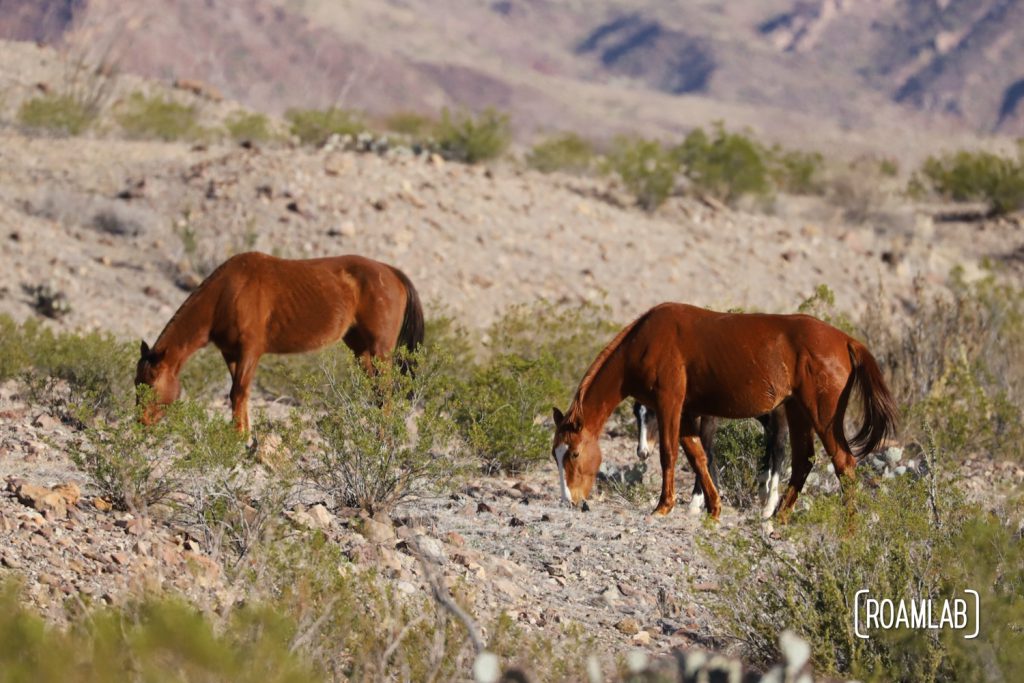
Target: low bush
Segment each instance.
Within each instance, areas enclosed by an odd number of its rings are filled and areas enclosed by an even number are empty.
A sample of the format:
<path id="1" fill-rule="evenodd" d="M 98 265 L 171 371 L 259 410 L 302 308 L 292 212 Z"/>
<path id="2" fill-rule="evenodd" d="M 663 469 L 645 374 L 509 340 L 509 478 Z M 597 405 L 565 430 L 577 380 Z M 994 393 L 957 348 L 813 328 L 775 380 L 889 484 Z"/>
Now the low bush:
<path id="1" fill-rule="evenodd" d="M 164 141 L 195 140 L 207 136 L 208 132 L 199 123 L 199 112 L 196 106 L 183 104 L 162 96 L 148 96 L 140 92 L 134 92 L 121 106 L 116 118 L 126 135 L 133 138 L 146 139 L 156 139 Z"/>
<path id="2" fill-rule="evenodd" d="M 289 646 L 296 636 L 296 624 L 269 607 L 248 605 L 234 610 L 218 625 L 197 608 L 172 597 L 150 598 L 121 607 L 104 607 L 79 614 L 66 631 L 49 624 L 19 604 L 17 586 L 8 582 L 0 591 L 0 678 L 6 681 L 54 681 L 71 680 L 97 683 L 115 680 L 148 681 L 184 680 L 297 683 L 324 679 L 318 668 L 291 651 Z"/>
<path id="3" fill-rule="evenodd" d="M 798 195 L 814 195 L 821 194 L 826 190 L 823 178 L 824 170 L 824 158 L 820 153 L 785 149 L 775 144 L 767 153 L 768 172 L 776 188 L 783 192 Z"/>
<path id="4" fill-rule="evenodd" d="M 437 124 L 431 117 L 415 112 L 397 112 L 384 119 L 382 126 L 386 131 L 405 136 L 415 142 L 429 141 L 432 137 Z"/>
<path id="5" fill-rule="evenodd" d="M 622 136 L 615 139 L 606 157 L 605 170 L 617 174 L 627 188 L 636 198 L 637 204 L 646 211 L 653 211 L 663 204 L 673 190 L 679 168 L 679 158 L 656 140 Z"/>
<path id="6" fill-rule="evenodd" d="M 85 132 L 96 120 L 99 113 L 86 103 L 68 95 L 49 94 L 29 99 L 22 103 L 17 114 L 18 124 L 31 130 L 74 136 Z"/>
<path id="7" fill-rule="evenodd" d="M 284 115 L 290 126 L 290 132 L 298 138 L 303 145 L 322 146 L 333 135 L 357 135 L 365 130 L 365 125 L 362 121 L 362 117 L 354 112 L 335 107 L 324 109 L 289 109 Z"/>
<path id="8" fill-rule="evenodd" d="M 421 351 L 407 358 L 416 369 L 415 377 L 400 372 L 401 354 L 395 362 L 378 361 L 370 374 L 364 372 L 347 348 L 336 348 L 319 355 L 319 370 L 304 379 L 303 410 L 314 415 L 312 422 L 317 438 L 309 447 L 309 456 L 301 463 L 302 475 L 329 496 L 337 505 L 362 508 L 372 512 L 389 510 L 401 500 L 456 484 L 462 466 L 453 449 L 454 426 L 450 418 L 452 389 L 444 358 Z"/>
<path id="9" fill-rule="evenodd" d="M 723 501 L 739 509 L 746 509 L 757 504 L 758 468 L 765 446 L 764 430 L 756 420 L 724 421 L 718 428 L 714 441 L 715 460 L 719 470 L 718 489 Z"/>
<path id="10" fill-rule="evenodd" d="M 508 115 L 489 108 L 475 116 L 468 112 L 454 113 L 447 109 L 443 109 L 441 118 L 435 129 L 434 140 L 444 158 L 471 164 L 494 159 L 504 153 L 511 141 L 510 119 Z"/>
<path id="11" fill-rule="evenodd" d="M 939 195 L 957 201 L 984 201 L 988 204 L 992 213 L 998 215 L 1008 213 L 1024 207 L 1024 150 L 1014 158 L 983 151 L 960 151 L 955 153 L 930 157 L 923 163 L 914 182 L 924 184 Z"/>
<path id="12" fill-rule="evenodd" d="M 243 111 L 236 111 L 227 117 L 224 124 L 226 130 L 231 139 L 237 142 L 266 142 L 274 138 L 274 133 L 269 118 L 265 115 L 260 113 Z"/>
<path id="13" fill-rule="evenodd" d="M 702 543 L 720 571 L 722 590 L 713 608 L 723 621 L 722 632 L 742 644 L 745 656 L 757 665 L 777 661 L 776 636 L 783 628 L 791 628 L 810 642 L 816 674 L 868 680 L 951 680 L 1002 679 L 1023 664 L 1024 638 L 1018 626 L 1023 618 L 1024 551 L 1011 527 L 968 506 L 954 488 L 946 487 L 936 496 L 926 481 L 901 476 L 874 490 L 858 489 L 847 505 L 837 497 L 816 499 L 809 514 L 797 516 L 792 533 L 798 541 L 795 551 L 760 536 L 751 539 L 733 531 L 725 543 Z M 981 595 L 981 634 L 976 641 L 963 640 L 963 632 L 898 629 L 872 632 L 868 640 L 854 634 L 854 594 L 865 588 L 875 598 L 914 600 L 962 597 L 965 588 L 977 589 Z"/>
<path id="14" fill-rule="evenodd" d="M 594 169 L 595 161 L 595 152 L 590 142 L 572 132 L 552 137 L 535 145 L 526 157 L 526 162 L 529 167 L 544 173 L 551 173 L 557 171 L 578 174 L 585 174 Z"/>
<path id="15" fill-rule="evenodd" d="M 455 416 L 462 435 L 471 453 L 480 460 L 488 473 L 519 474 L 529 467 L 550 458 L 550 429 L 539 420 L 557 400 L 560 387 L 554 376 L 554 359 L 546 355 L 534 360 L 515 355 L 499 355 L 477 370 L 459 390 Z"/>
<path id="16" fill-rule="evenodd" d="M 720 123 L 715 125 L 710 136 L 700 127 L 689 133 L 680 145 L 673 150 L 673 156 L 678 162 L 695 189 L 728 203 L 732 203 L 744 195 L 767 196 L 773 191 L 766 153 L 757 141 L 746 135 L 728 132 Z M 787 169 L 784 163 L 780 169 Z M 794 160 L 790 165 L 797 166 Z"/>

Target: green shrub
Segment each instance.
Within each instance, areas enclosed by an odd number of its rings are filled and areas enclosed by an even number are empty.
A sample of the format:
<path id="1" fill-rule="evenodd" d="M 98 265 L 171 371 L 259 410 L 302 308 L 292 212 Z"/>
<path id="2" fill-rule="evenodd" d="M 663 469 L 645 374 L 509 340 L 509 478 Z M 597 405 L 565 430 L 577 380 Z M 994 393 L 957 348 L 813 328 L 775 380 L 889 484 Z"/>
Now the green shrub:
<path id="1" fill-rule="evenodd" d="M 715 125 L 710 136 L 700 127 L 689 133 L 681 144 L 673 150 L 673 155 L 695 188 L 727 203 L 733 203 L 743 195 L 768 196 L 772 190 L 767 154 L 755 140 L 743 134 L 727 132 L 720 123 Z M 795 167 L 802 165 L 793 160 L 789 163 Z M 798 172 L 793 180 L 800 181 Z M 785 171 L 785 162 L 781 166 Z M 780 173 L 785 179 L 786 173 Z"/>
<path id="2" fill-rule="evenodd" d="M 298 138 L 303 145 L 322 146 L 333 135 L 357 135 L 365 130 L 365 126 L 360 116 L 353 112 L 335 107 L 324 109 L 289 109 L 285 114 L 285 118 L 290 124 L 290 132 Z"/>
<path id="3" fill-rule="evenodd" d="M 532 361 L 517 355 L 499 355 L 477 370 L 459 392 L 459 402 L 456 409 L 456 419 L 469 449 L 483 464 L 485 470 L 490 473 L 500 472 L 518 474 L 549 457 L 551 432 L 540 420 L 556 401 L 560 387 L 554 376 L 554 359 L 547 355 Z"/>
<path id="4" fill-rule="evenodd" d="M 19 124 L 30 129 L 68 135 L 78 135 L 86 131 L 95 122 L 99 112 L 88 106 L 88 104 L 69 95 L 48 94 L 26 100 L 20 107 L 17 116 Z"/>
<path id="5" fill-rule="evenodd" d="M 487 333 L 491 347 L 501 355 L 516 356 L 531 361 L 552 360 L 551 375 L 557 382 L 556 405 L 564 405 L 568 403 L 585 372 L 598 353 L 622 327 L 608 320 L 610 312 L 607 307 L 584 302 L 569 304 L 556 304 L 543 300 L 529 304 L 513 305 L 506 310 L 502 317 L 489 327 Z M 550 411 L 547 405 L 545 414 Z"/>
<path id="6" fill-rule="evenodd" d="M 338 505 L 363 508 L 369 511 L 388 511 L 401 500 L 456 484 L 462 467 L 452 451 L 454 427 L 450 418 L 451 387 L 445 358 L 420 351 L 407 358 L 416 368 L 415 377 L 400 372 L 402 353 L 395 362 L 378 361 L 370 374 L 363 371 L 347 348 L 336 348 L 321 354 L 319 371 L 305 379 L 302 411 L 312 410 L 317 441 L 310 445 L 311 455 L 302 462 L 303 476 L 314 483 Z"/>
<path id="7" fill-rule="evenodd" d="M 606 158 L 605 170 L 619 175 L 626 187 L 636 198 L 638 205 L 645 210 L 652 211 L 658 208 L 671 194 L 679 167 L 678 158 L 657 141 L 634 137 L 622 137 L 615 138 Z"/>
<path id="8" fill-rule="evenodd" d="M 816 674 L 874 680 L 999 680 L 1022 665 L 1024 638 L 1019 628 L 1024 612 L 1021 589 L 1024 582 L 1024 548 L 1014 537 L 1014 529 L 973 510 L 953 488 L 945 488 L 940 495 L 930 495 L 928 482 L 900 476 L 871 491 L 861 487 L 846 505 L 838 497 L 817 498 L 809 514 L 797 517 L 795 555 L 789 544 L 774 543 L 757 534 L 752 540 L 735 531 L 720 543 L 702 542 L 717 568 L 722 589 L 712 608 L 723 621 L 722 632 L 744 644 L 744 655 L 757 665 L 778 661 L 776 638 L 781 629 L 790 628 L 809 641 Z M 981 636 L 975 641 L 963 640 L 963 633 L 900 630 L 873 632 L 868 640 L 857 638 L 853 629 L 854 594 L 866 588 L 873 597 L 912 600 L 959 597 L 965 588 L 977 589 L 982 597 Z"/>
<path id="9" fill-rule="evenodd" d="M 740 420 L 723 422 L 718 429 L 714 441 L 714 452 L 719 471 L 718 491 L 725 502 L 739 509 L 749 508 L 757 503 L 756 494 L 758 488 L 757 475 L 757 467 L 765 448 L 764 430 L 755 420 Z"/>
<path id="10" fill-rule="evenodd" d="M 316 667 L 291 652 L 289 646 L 298 633 L 293 621 L 264 606 L 234 607 L 220 627 L 196 608 L 174 598 L 152 598 L 120 608 L 106 607 L 77 615 L 65 632 L 19 605 L 17 588 L 8 582 L 0 591 L 0 679 L 7 681 L 37 681 L 44 683 L 68 680 L 99 683 L 116 680 L 143 681 L 179 681 L 183 680 L 298 683 L 322 679 Z"/>
<path id="11" fill-rule="evenodd" d="M 547 139 L 534 146 L 526 158 L 526 162 L 529 167 L 544 173 L 549 173 L 557 171 L 579 174 L 586 173 L 593 169 L 595 156 L 592 144 L 574 133 L 567 133 Z"/>
<path id="12" fill-rule="evenodd" d="M 437 124 L 432 118 L 416 112 L 397 112 L 384 119 L 383 126 L 387 131 L 406 136 L 415 141 L 426 141 L 430 139 Z"/>
<path id="13" fill-rule="evenodd" d="M 767 152 L 769 174 L 776 188 L 787 193 L 801 195 L 815 195 L 823 193 L 825 188 L 822 176 L 824 168 L 824 157 L 819 153 L 794 150 L 786 150 L 777 145 Z"/>
<path id="14" fill-rule="evenodd" d="M 243 440 L 231 424 L 223 419 L 210 416 L 201 405 L 190 401 L 177 401 L 168 406 L 163 419 L 152 425 L 143 425 L 138 420 L 139 408 L 121 411 L 110 420 L 100 420 L 86 427 L 79 442 L 71 454 L 72 459 L 86 474 L 100 493 L 119 509 L 144 511 L 158 503 L 164 503 L 173 495 L 184 491 L 186 479 L 198 473 L 204 474 L 215 468 L 230 469 L 241 460 L 245 452 Z M 143 406 L 152 398 L 152 391 L 143 386 L 138 388 Z"/>
<path id="15" fill-rule="evenodd" d="M 162 96 L 147 96 L 139 91 L 131 94 L 116 117 L 118 122 L 128 137 L 144 139 L 156 139 L 166 141 L 201 139 L 209 133 L 199 125 L 199 112 L 195 105 L 182 104 Z"/>
<path id="16" fill-rule="evenodd" d="M 835 294 L 828 285 L 823 283 L 817 286 L 813 294 L 800 303 L 797 309 L 798 313 L 809 315 L 814 317 L 833 326 L 849 335 L 854 336 L 854 325 L 847 314 L 838 310 L 835 304 Z"/>
<path id="17" fill-rule="evenodd" d="M 266 115 L 254 112 L 236 111 L 227 117 L 224 124 L 230 138 L 237 142 L 249 141 L 254 142 L 266 142 L 272 139 L 274 135 L 269 119 Z"/>
<path id="18" fill-rule="evenodd" d="M 1024 154 L 1019 154 L 1016 159 L 982 151 L 976 152 L 960 151 L 938 157 L 930 157 L 921 165 L 917 182 L 926 182 L 932 190 L 943 196 L 956 201 L 983 201 L 988 203 L 992 213 L 998 215 L 1008 213 L 1024 207 Z"/>
<path id="19" fill-rule="evenodd" d="M 468 112 L 453 113 L 447 109 L 443 110 L 441 118 L 436 128 L 434 138 L 442 155 L 449 159 L 472 164 L 497 158 L 506 150 L 511 141 L 510 121 L 508 116 L 489 107 L 476 116 Z"/>

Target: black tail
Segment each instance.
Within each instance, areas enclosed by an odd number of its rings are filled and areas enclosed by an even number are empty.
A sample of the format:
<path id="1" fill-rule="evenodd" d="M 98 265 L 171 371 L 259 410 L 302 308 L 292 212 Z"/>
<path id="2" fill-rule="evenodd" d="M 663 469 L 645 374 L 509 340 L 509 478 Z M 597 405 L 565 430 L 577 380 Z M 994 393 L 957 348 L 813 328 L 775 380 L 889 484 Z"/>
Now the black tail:
<path id="1" fill-rule="evenodd" d="M 859 387 L 863 402 L 863 423 L 859 430 L 849 442 L 856 456 L 871 452 L 888 436 L 895 435 L 898 419 L 898 409 L 894 400 L 885 383 L 877 362 L 865 346 L 859 342 L 850 340 L 848 347 L 853 369 L 851 381 Z M 837 427 L 842 430 L 842 415 L 845 411 L 844 405 L 837 419 Z"/>
<path id="2" fill-rule="evenodd" d="M 391 268 L 406 289 L 407 300 L 402 323 L 397 342 L 405 347 L 410 353 L 415 352 L 424 341 L 425 327 L 423 312 L 418 293 L 413 284 L 405 274 L 396 268 Z M 403 372 L 412 372 L 411 363 L 407 361 L 402 364 Z"/>

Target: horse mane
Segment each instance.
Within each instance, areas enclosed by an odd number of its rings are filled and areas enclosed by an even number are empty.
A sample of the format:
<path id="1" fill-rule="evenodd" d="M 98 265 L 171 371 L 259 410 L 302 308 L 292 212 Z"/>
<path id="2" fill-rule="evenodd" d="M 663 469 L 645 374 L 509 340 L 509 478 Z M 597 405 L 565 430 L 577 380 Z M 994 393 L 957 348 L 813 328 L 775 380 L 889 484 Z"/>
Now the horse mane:
<path id="1" fill-rule="evenodd" d="M 648 311 L 623 328 L 605 348 L 601 350 L 589 367 L 581 380 L 574 397 L 564 418 L 567 422 L 572 421 L 583 422 L 582 403 L 588 390 L 593 382 L 596 376 L 607 360 L 621 345 L 626 336 L 648 315 Z"/>

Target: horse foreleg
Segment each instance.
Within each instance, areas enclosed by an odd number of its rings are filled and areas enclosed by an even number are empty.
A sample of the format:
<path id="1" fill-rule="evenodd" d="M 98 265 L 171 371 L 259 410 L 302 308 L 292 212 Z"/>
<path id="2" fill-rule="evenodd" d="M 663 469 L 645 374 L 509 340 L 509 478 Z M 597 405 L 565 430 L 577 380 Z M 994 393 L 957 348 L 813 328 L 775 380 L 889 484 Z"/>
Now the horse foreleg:
<path id="1" fill-rule="evenodd" d="M 792 473 L 782 505 L 779 511 L 780 522 L 786 522 L 790 513 L 795 505 L 798 496 L 812 467 L 814 450 L 813 429 L 810 419 L 803 408 L 794 401 L 786 405 L 786 416 L 788 421 L 792 454 Z"/>
<path id="2" fill-rule="evenodd" d="M 659 502 L 653 514 L 658 515 L 667 515 L 673 508 L 675 504 L 674 477 L 679 445 L 680 413 L 682 398 L 682 393 L 678 396 L 659 396 L 657 403 L 657 417 L 659 425 L 659 435 L 660 457 L 662 472 L 662 489 Z"/>
<path id="3" fill-rule="evenodd" d="M 719 421 L 716 417 L 702 416 L 700 420 L 700 441 L 707 458 L 707 466 L 716 489 L 719 485 L 719 472 L 715 457 L 713 446 L 714 437 L 717 431 Z M 701 485 L 699 476 L 695 474 L 695 479 L 689 507 L 690 514 L 698 514 L 705 506 L 705 498 L 704 491 Z"/>
<path id="4" fill-rule="evenodd" d="M 232 385 L 230 393 L 233 419 L 237 431 L 242 434 L 248 435 L 250 431 L 250 426 L 248 406 L 251 385 L 258 361 L 258 356 L 254 355 L 244 356 L 238 361 L 228 363 L 232 373 Z"/>

